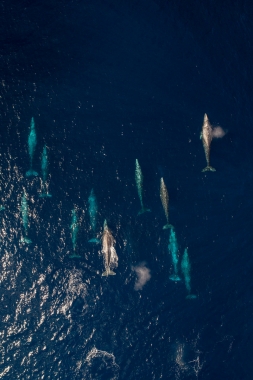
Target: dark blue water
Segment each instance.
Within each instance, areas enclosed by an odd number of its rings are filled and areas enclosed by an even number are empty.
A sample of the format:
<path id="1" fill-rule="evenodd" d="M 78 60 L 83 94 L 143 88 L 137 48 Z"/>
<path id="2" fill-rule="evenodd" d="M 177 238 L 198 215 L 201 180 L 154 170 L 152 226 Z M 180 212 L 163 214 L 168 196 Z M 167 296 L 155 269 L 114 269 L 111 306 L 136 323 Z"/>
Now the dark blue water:
<path id="1" fill-rule="evenodd" d="M 252 379 L 253 311 L 253 237 L 252 104 L 253 98 L 252 53 L 253 30 L 252 21 L 253 7 L 250 1 L 218 2 L 149 0 L 17 1 L 3 0 L 0 5 L 0 60 L 1 68 L 0 91 L 0 141 L 1 203 L 6 207 L 1 213 L 0 241 L 1 245 L 0 264 L 1 299 L 0 316 L 0 378 L 7 379 L 205 379 Z M 179 265 L 181 281 L 173 282 L 169 278 L 173 271 L 171 256 L 168 251 L 169 231 L 162 228 L 166 221 L 159 194 L 161 175 L 165 180 L 170 196 L 170 220 L 176 232 L 179 246 L 179 263 L 187 246 L 191 265 L 191 288 L 197 299 L 186 299 L 187 293 Z M 87 243 L 91 237 L 88 198 L 93 187 L 98 203 L 97 232 L 101 234 L 105 218 L 116 241 L 118 264 L 115 276 L 101 277 L 104 268 L 101 246 Z M 212 142 L 211 163 L 216 169 L 215 173 L 201 171 L 206 163 L 200 136 L 204 113 L 208 114 L 211 123 L 222 127 L 228 134 Z M 32 116 L 36 123 L 37 143 L 33 165 L 40 177 L 24 177 L 29 165 L 27 140 Z M 49 169 L 48 187 L 53 198 L 38 198 L 41 190 L 41 156 L 44 144 L 48 147 Z M 19 242 L 24 231 L 20 212 L 21 198 L 25 188 L 29 209 L 29 236 L 33 243 L 28 245 Z M 138 158 L 144 176 L 143 199 L 150 212 L 137 216 L 140 206 L 135 181 L 135 162 Z M 82 258 L 72 260 L 71 210 L 76 207 L 79 224 L 76 253 Z M 138 283 L 138 270 L 141 266 L 147 283 Z"/>

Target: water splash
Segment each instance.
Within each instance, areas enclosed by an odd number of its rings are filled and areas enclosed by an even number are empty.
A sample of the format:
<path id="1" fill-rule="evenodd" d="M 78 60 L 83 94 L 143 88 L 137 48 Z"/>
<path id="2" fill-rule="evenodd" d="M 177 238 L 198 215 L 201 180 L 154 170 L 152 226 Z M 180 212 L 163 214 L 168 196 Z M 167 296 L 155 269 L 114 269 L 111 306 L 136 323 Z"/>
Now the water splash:
<path id="1" fill-rule="evenodd" d="M 95 347 L 89 351 L 86 357 L 85 361 L 87 365 L 85 371 L 84 376 L 85 374 L 85 379 L 90 380 L 100 380 L 106 379 L 115 380 L 119 379 L 119 375 L 120 369 L 119 365 L 116 363 L 114 355 L 105 351 L 99 350 Z"/>

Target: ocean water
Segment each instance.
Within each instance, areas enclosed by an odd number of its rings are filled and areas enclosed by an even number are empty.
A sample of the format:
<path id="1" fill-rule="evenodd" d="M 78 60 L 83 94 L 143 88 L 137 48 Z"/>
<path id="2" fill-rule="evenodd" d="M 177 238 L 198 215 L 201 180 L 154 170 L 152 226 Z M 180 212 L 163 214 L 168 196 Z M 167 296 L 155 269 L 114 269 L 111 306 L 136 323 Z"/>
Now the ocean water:
<path id="1" fill-rule="evenodd" d="M 252 5 L 250 1 L 219 2 L 211 1 L 121 0 L 3 1 L 0 5 L 1 30 L 0 129 L 0 203 L 6 208 L 0 212 L 0 282 L 1 286 L 0 329 L 0 379 L 60 379 L 95 380 L 124 379 L 205 379 L 252 379 L 253 316 L 253 261 L 252 110 Z M 93 235 L 90 223 L 88 199 L 93 188 L 97 201 L 97 236 L 101 238 L 105 218 L 113 234 L 118 260 L 115 276 L 103 277 L 104 265 L 101 245 L 87 242 Z M 174 269 L 171 254 L 168 249 L 170 229 L 162 229 L 166 221 L 160 197 L 160 180 L 163 176 L 169 195 L 169 221 L 174 227 L 178 245 L 178 282 L 170 279 Z M 212 140 L 210 159 L 217 172 L 201 172 L 206 163 L 200 135 L 205 112 L 213 126 L 221 126 L 226 133 L 224 138 Z M 32 168 L 40 174 L 36 177 L 25 177 L 29 167 L 28 138 L 32 116 L 35 122 L 37 142 Z M 180 265 L 185 248 L 189 249 L 191 292 L 197 298 L 189 299 Z M 42 187 L 41 156 L 45 144 L 48 156 L 48 188 L 51 198 L 40 198 Z M 141 207 L 135 181 L 135 164 L 137 158 L 143 174 L 143 203 L 152 211 L 137 215 Z M 22 220 L 22 197 L 25 190 L 27 196 L 29 245 L 21 242 L 25 232 Z M 73 258 L 72 209 L 77 211 L 78 229 L 75 252 L 81 258 Z"/>

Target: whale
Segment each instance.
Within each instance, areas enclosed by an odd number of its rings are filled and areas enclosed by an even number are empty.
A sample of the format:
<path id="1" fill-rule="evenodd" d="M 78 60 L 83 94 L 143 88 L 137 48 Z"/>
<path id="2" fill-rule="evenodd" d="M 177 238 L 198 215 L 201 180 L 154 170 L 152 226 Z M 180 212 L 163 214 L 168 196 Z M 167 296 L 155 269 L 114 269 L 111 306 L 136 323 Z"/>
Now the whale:
<path id="1" fill-rule="evenodd" d="M 207 171 L 211 171 L 213 172 L 217 170 L 211 166 L 210 163 L 210 148 L 213 136 L 212 131 L 212 127 L 209 121 L 207 114 L 205 112 L 204 117 L 204 119 L 202 127 L 202 131 L 200 135 L 200 138 L 202 141 L 203 146 L 205 154 L 207 165 L 202 171 L 203 172 Z"/>
<path id="2" fill-rule="evenodd" d="M 181 270 L 183 274 L 185 280 L 185 284 L 188 295 L 185 297 L 188 299 L 193 299 L 197 298 L 196 295 L 192 294 L 191 293 L 191 278 L 190 273 L 191 269 L 190 260 L 189 262 L 188 248 L 186 248 L 182 257 L 181 264 Z"/>
<path id="3" fill-rule="evenodd" d="M 70 228 L 71 232 L 71 239 L 72 241 L 73 253 L 68 257 L 73 258 L 80 258 L 81 256 L 76 254 L 76 248 L 77 238 L 79 227 L 77 215 L 75 207 L 71 212 L 72 215 Z"/>
<path id="4" fill-rule="evenodd" d="M 32 168 L 34 152 L 37 144 L 37 140 L 35 126 L 34 118 L 32 116 L 30 127 L 30 132 L 28 138 L 28 149 L 30 160 L 30 168 L 26 173 L 26 175 L 27 177 L 32 176 L 36 176 L 39 174 Z"/>
<path id="5" fill-rule="evenodd" d="M 163 226 L 163 229 L 173 228 L 174 227 L 170 224 L 169 223 L 169 207 L 168 209 L 169 201 L 169 196 L 166 185 L 165 184 L 163 177 L 162 177 L 160 181 L 160 196 L 163 208 L 164 208 L 164 210 L 167 222 L 166 225 Z"/>
<path id="6" fill-rule="evenodd" d="M 103 227 L 102 242 L 102 253 L 104 257 L 104 260 L 105 270 L 102 274 L 102 276 L 116 275 L 116 273 L 115 272 L 111 270 L 111 266 L 116 267 L 117 267 L 118 263 L 118 257 L 116 251 L 114 247 L 115 241 L 111 232 L 107 224 L 107 222 L 105 219 Z"/>
<path id="7" fill-rule="evenodd" d="M 24 226 L 24 236 L 21 237 L 20 241 L 23 243 L 29 244 L 32 243 L 31 239 L 29 239 L 27 235 L 28 235 L 29 221 L 29 211 L 27 199 L 27 194 L 25 190 L 24 191 L 21 200 L 21 205 L 20 209 L 21 213 L 23 228 Z"/>
<path id="8" fill-rule="evenodd" d="M 40 198 L 51 197 L 53 196 L 49 193 L 48 194 L 47 185 L 48 168 L 48 160 L 47 151 L 47 147 L 48 146 L 44 145 L 42 155 L 41 161 L 42 179 L 42 192 L 39 196 Z"/>
<path id="9" fill-rule="evenodd" d="M 96 244 L 100 243 L 100 239 L 97 238 L 96 235 L 97 214 L 98 210 L 97 204 L 97 200 L 93 188 L 88 199 L 88 209 L 89 213 L 90 221 L 91 228 L 94 236 L 87 242 Z"/>
<path id="10" fill-rule="evenodd" d="M 168 250 L 171 255 L 174 272 L 169 278 L 170 280 L 175 281 L 180 281 L 181 279 L 179 275 L 178 274 L 178 260 L 179 262 L 178 255 L 178 245 L 176 235 L 174 228 L 172 228 L 170 232 L 169 242 L 168 246 Z"/>
<path id="11" fill-rule="evenodd" d="M 143 200 L 143 176 L 140 165 L 138 161 L 138 159 L 136 159 L 135 164 L 135 178 L 137 189 L 138 194 L 141 205 L 141 209 L 138 213 L 138 215 L 139 215 L 145 212 L 150 212 L 151 210 L 147 208 L 144 207 Z"/>

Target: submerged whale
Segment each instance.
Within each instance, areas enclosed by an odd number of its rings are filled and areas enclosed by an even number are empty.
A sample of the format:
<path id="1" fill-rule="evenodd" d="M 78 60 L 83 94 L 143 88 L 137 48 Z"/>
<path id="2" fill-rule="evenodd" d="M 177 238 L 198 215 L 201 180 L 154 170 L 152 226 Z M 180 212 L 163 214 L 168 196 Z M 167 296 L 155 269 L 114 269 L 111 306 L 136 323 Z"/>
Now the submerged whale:
<path id="1" fill-rule="evenodd" d="M 88 242 L 97 244 L 101 241 L 96 237 L 96 233 L 97 215 L 98 209 L 97 204 L 97 200 L 93 188 L 88 199 L 89 207 L 89 212 L 91 228 L 93 233 L 94 237 L 89 240 Z"/>
<path id="2" fill-rule="evenodd" d="M 73 254 L 72 254 L 68 257 L 73 258 L 80 258 L 81 256 L 76 254 L 76 248 L 77 238 L 79 227 L 78 220 L 77 216 L 76 209 L 74 208 L 71 213 L 72 213 L 72 218 L 70 227 L 71 233 L 72 244 L 73 250 Z"/>
<path id="3" fill-rule="evenodd" d="M 143 184 L 143 175 L 138 160 L 136 159 L 135 175 L 135 179 L 137 188 L 138 194 L 140 201 L 141 205 L 141 209 L 138 213 L 138 215 L 139 215 L 145 212 L 150 212 L 151 210 L 147 208 L 144 207 L 143 200 L 143 188 L 142 190 Z"/>
<path id="4" fill-rule="evenodd" d="M 24 236 L 21 237 L 20 241 L 23 243 L 29 244 L 32 243 L 31 239 L 29 239 L 27 235 L 28 235 L 29 222 L 28 220 L 29 212 L 27 200 L 27 195 L 25 189 L 24 191 L 21 200 L 21 208 L 20 208 L 23 226 L 24 228 Z"/>
<path id="5" fill-rule="evenodd" d="M 181 279 L 178 274 L 178 245 L 176 235 L 174 229 L 171 229 L 169 240 L 168 249 L 172 257 L 172 262 L 174 270 L 174 273 L 168 278 L 173 281 L 180 281 Z"/>
<path id="6" fill-rule="evenodd" d="M 33 161 L 34 152 L 36 147 L 37 141 L 35 126 L 34 118 L 32 116 L 30 128 L 30 133 L 28 137 L 28 150 L 30 158 L 30 168 L 26 173 L 26 175 L 27 177 L 32 176 L 36 176 L 39 174 L 35 171 L 34 171 L 32 167 Z"/>
<path id="7" fill-rule="evenodd" d="M 189 299 L 195 299 L 197 295 L 191 294 L 191 280 L 190 273 L 191 267 L 188 254 L 188 249 L 186 248 L 183 255 L 181 263 L 181 269 L 184 276 L 186 289 L 187 289 L 188 294 L 186 298 Z"/>
<path id="8" fill-rule="evenodd" d="M 48 193 L 48 186 L 46 180 L 47 182 L 48 170 L 48 163 L 47 148 L 45 144 L 43 148 L 41 163 L 42 177 L 42 193 L 38 196 L 42 198 L 47 197 L 52 197 L 52 195 Z"/>
<path id="9" fill-rule="evenodd" d="M 115 275 L 117 274 L 111 270 L 111 267 L 117 267 L 118 263 L 118 257 L 116 251 L 114 247 L 115 241 L 111 232 L 109 228 L 108 227 L 106 219 L 104 222 L 102 240 L 102 253 L 104 257 L 105 272 L 102 273 L 102 276 Z"/>

